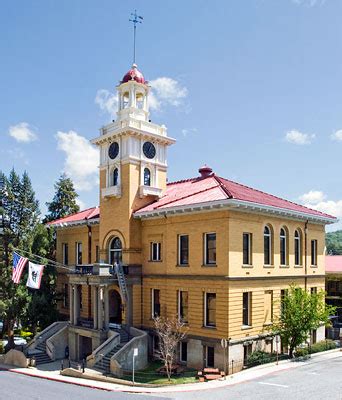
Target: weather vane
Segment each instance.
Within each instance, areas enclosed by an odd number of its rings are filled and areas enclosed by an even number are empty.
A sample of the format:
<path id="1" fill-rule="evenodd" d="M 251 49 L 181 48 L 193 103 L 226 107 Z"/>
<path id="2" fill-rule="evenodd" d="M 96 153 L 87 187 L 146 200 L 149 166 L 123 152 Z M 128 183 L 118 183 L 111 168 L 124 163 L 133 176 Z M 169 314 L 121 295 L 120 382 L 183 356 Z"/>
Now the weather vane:
<path id="1" fill-rule="evenodd" d="M 136 51 L 136 27 L 138 23 L 142 23 L 143 17 L 138 15 L 136 9 L 134 13 L 131 13 L 131 19 L 128 20 L 133 23 L 134 27 L 134 41 L 133 58 L 133 63 L 135 63 Z"/>

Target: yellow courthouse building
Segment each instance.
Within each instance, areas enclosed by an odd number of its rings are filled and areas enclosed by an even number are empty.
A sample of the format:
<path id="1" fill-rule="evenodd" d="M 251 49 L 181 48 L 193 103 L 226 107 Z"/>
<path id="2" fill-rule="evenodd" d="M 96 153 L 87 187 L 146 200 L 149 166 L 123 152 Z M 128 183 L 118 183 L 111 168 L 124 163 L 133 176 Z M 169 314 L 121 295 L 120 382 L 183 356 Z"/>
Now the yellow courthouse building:
<path id="1" fill-rule="evenodd" d="M 60 312 L 66 322 L 55 329 L 54 341 L 47 332 L 45 338 L 55 359 L 68 346 L 71 358 L 78 361 L 86 356 L 89 365 L 117 372 L 131 367 L 129 360 L 134 346 L 139 348 L 138 367 L 142 368 L 158 344 L 155 338 L 153 318 L 158 315 L 181 319 L 188 327 L 188 333 L 179 350 L 179 361 L 191 367 L 213 366 L 223 368 L 223 354 L 221 339 L 229 339 L 229 359 L 240 363 L 256 348 L 271 351 L 277 350 L 275 340 L 267 329 L 279 311 L 279 300 L 291 283 L 295 283 L 310 290 L 325 289 L 324 249 L 325 245 L 325 225 L 335 222 L 335 218 L 217 176 L 208 166 L 202 166 L 197 177 L 167 184 L 167 148 L 176 141 L 168 136 L 166 127 L 150 123 L 148 101 L 150 87 L 134 64 L 118 86 L 118 106 L 117 119 L 100 129 L 100 135 L 91 142 L 99 147 L 100 159 L 100 207 L 92 208 L 51 223 L 57 229 L 57 260 L 70 268 L 60 270 L 58 285 L 65 298 L 60 305 Z M 313 341 L 324 338 L 324 327 L 313 334 Z"/>

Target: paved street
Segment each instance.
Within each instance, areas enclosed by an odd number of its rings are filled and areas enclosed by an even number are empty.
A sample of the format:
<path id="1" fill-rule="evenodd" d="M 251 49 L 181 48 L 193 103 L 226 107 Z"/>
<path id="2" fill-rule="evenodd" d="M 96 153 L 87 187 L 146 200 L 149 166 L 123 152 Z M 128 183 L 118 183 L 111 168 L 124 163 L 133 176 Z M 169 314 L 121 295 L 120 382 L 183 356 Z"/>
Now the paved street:
<path id="1" fill-rule="evenodd" d="M 271 374 L 251 381 L 222 388 L 198 391 L 161 394 L 134 394 L 115 392 L 109 392 L 35 378 L 21 375 L 11 372 L 0 371 L 0 383 L 1 387 L 0 400 L 32 400 L 47 399 L 52 400 L 85 399 L 90 398 L 95 400 L 99 399 L 138 399 L 142 400 L 155 398 L 160 399 L 194 399 L 199 400 L 203 399 L 228 400 L 242 399 L 265 400 L 303 400 L 307 399 L 313 400 L 327 398 L 334 400 L 342 400 L 342 356 L 328 360 L 324 359 L 307 362 L 304 366 Z"/>

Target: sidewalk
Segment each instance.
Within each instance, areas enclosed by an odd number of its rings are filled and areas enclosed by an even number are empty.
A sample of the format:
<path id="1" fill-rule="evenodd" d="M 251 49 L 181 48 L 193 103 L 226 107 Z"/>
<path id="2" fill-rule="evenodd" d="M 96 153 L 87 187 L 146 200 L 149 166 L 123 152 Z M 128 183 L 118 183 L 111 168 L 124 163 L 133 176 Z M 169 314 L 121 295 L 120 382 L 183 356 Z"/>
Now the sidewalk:
<path id="1" fill-rule="evenodd" d="M 128 386 L 89 379 L 78 378 L 60 375 L 60 361 L 53 363 L 43 365 L 41 369 L 31 368 L 13 368 L 4 365 L 0 365 L 0 369 L 7 370 L 12 372 L 39 378 L 92 388 L 108 391 L 114 391 L 138 393 L 162 393 L 209 390 L 237 384 L 284 370 L 298 368 L 309 363 L 313 363 L 336 358 L 342 357 L 342 353 L 339 348 L 325 352 L 313 354 L 311 360 L 294 362 L 287 360 L 281 361 L 277 366 L 275 363 L 262 365 L 239 372 L 224 379 L 207 382 L 168 386 L 151 388 L 133 386 Z M 85 369 L 88 374 L 94 373 L 94 371 Z"/>

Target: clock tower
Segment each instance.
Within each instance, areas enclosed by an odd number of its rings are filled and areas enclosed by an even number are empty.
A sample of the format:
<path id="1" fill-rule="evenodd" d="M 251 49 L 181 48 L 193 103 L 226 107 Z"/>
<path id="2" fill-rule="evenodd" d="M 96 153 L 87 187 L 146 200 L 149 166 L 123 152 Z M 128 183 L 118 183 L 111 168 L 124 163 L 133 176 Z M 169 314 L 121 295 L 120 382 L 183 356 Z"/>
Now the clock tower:
<path id="1" fill-rule="evenodd" d="M 141 264 L 141 246 L 140 221 L 134 219 L 132 215 L 135 211 L 161 197 L 166 188 L 167 176 L 167 147 L 176 141 L 167 136 L 166 126 L 152 123 L 149 117 L 149 96 L 150 88 L 142 73 L 138 70 L 137 65 L 133 64 L 131 69 L 126 73 L 117 87 L 118 103 L 117 119 L 100 129 L 100 135 L 91 142 L 99 147 L 100 151 L 100 227 L 100 260 L 106 262 L 112 262 L 111 255 L 111 244 L 115 238 L 119 238 L 122 246 L 122 264 L 132 265 Z"/>

